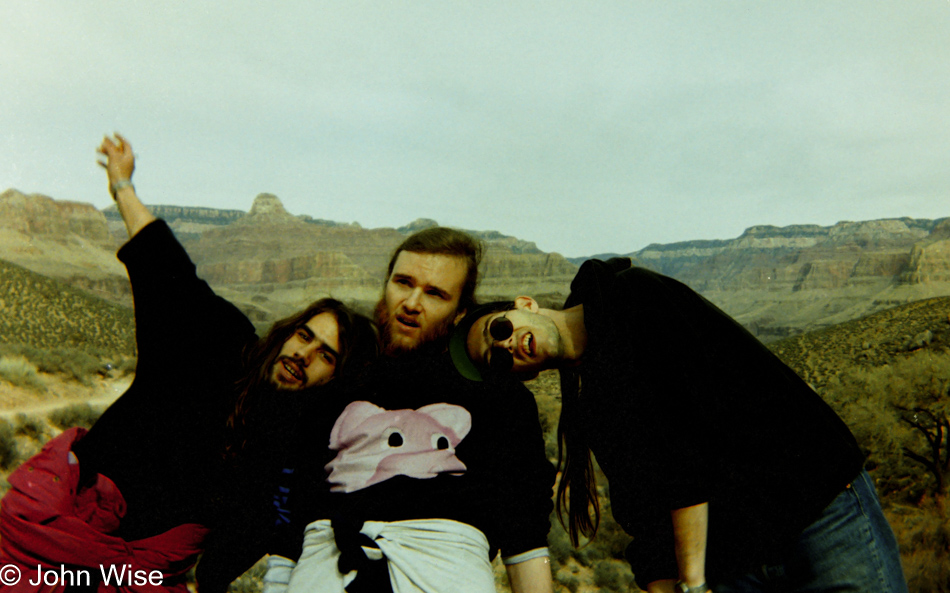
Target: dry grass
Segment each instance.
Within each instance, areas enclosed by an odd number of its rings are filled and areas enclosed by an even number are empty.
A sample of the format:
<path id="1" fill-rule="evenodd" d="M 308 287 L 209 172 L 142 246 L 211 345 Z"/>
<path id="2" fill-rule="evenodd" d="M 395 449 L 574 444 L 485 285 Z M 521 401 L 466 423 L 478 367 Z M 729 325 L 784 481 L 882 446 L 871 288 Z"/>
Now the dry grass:
<path id="1" fill-rule="evenodd" d="M 0 357 L 0 379 L 18 387 L 24 387 L 39 392 L 44 392 L 46 389 L 45 385 L 39 375 L 37 367 L 23 356 L 8 356 L 4 357 Z"/>

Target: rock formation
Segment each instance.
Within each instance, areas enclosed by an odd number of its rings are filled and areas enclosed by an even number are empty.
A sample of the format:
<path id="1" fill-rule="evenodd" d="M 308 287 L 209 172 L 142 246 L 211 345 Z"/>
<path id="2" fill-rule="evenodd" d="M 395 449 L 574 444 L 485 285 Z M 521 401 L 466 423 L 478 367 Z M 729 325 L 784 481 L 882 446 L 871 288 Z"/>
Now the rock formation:
<path id="1" fill-rule="evenodd" d="M 908 264 L 902 278 L 906 282 L 912 284 L 924 284 L 938 282 L 950 282 L 950 220 L 942 220 L 933 230 L 928 237 L 916 243 L 911 251 Z"/>
<path id="2" fill-rule="evenodd" d="M 111 234 L 105 216 L 90 204 L 60 201 L 38 194 L 24 194 L 12 188 L 0 193 L 0 258 L 17 264 L 35 272 L 67 283 L 102 297 L 127 304 L 131 303 L 127 278 L 124 269 L 115 257 L 115 250 L 119 244 Z"/>
<path id="3" fill-rule="evenodd" d="M 735 239 L 692 241 L 650 246 L 629 255 L 638 264 L 674 277 L 698 290 L 767 341 L 859 317 L 890 306 L 950 293 L 950 219 L 928 220 L 901 218 L 830 225 L 754 226 Z M 379 295 L 391 251 L 410 233 L 439 224 L 432 219 L 419 219 L 399 228 L 364 229 L 355 223 L 338 223 L 289 214 L 275 195 L 261 193 L 248 211 L 152 205 L 149 209 L 169 223 L 196 262 L 200 274 L 222 295 L 235 301 L 258 322 L 291 312 L 320 296 L 333 295 L 369 310 Z M 0 257 L 119 302 L 129 303 L 127 280 L 113 253 L 126 235 L 114 206 L 99 214 L 93 207 L 9 190 L 0 195 Z M 557 254 L 541 252 L 534 243 L 491 231 L 468 231 L 486 244 L 479 295 L 483 299 L 505 298 L 521 294 L 539 295 L 548 306 L 563 302 L 581 259 L 569 261 Z"/>
<path id="4" fill-rule="evenodd" d="M 424 219 L 398 229 L 364 229 L 356 225 L 329 226 L 313 224 L 287 213 L 276 196 L 261 193 L 255 200 L 249 213 L 228 225 L 210 229 L 194 240 L 183 240 L 202 277 L 244 306 L 251 303 L 276 315 L 288 313 L 321 296 L 329 295 L 360 304 L 367 311 L 379 296 L 392 250 L 410 233 L 437 225 L 435 221 Z M 506 296 L 555 292 L 563 295 L 577 268 L 561 257 L 525 247 L 524 242 L 495 233 L 473 233 L 491 236 L 483 263 L 480 295 Z"/>
<path id="5" fill-rule="evenodd" d="M 9 189 L 0 194 L 0 229 L 16 232 L 32 238 L 41 238 L 54 241 L 68 242 L 71 236 L 81 237 L 86 241 L 100 247 L 111 248 L 113 244 L 104 215 L 90 204 L 54 200 L 49 197 L 39 194 L 26 195 L 14 189 Z"/>
<path id="6" fill-rule="evenodd" d="M 630 255 L 643 265 L 677 278 L 695 288 L 766 339 L 788 335 L 868 314 L 886 307 L 941 294 L 950 294 L 950 221 L 944 219 L 935 221 L 904 218 L 856 222 L 841 222 L 833 226 L 797 225 L 785 227 L 753 226 L 736 239 L 719 241 L 695 241 L 663 245 L 653 245 Z"/>

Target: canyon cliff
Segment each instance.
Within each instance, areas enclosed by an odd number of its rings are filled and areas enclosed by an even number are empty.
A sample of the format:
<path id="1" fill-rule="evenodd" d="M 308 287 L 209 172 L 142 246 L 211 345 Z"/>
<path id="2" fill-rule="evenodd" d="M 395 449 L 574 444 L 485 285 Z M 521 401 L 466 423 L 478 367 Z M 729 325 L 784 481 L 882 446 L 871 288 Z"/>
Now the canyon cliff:
<path id="1" fill-rule="evenodd" d="M 655 244 L 627 255 L 636 263 L 676 278 L 696 289 L 767 341 L 859 317 L 891 306 L 950 293 L 950 219 L 928 220 L 902 218 L 840 223 L 832 225 L 753 226 L 734 239 Z M 431 219 L 420 219 L 398 228 L 364 229 L 357 223 L 342 223 L 289 214 L 274 194 L 259 194 L 248 211 L 162 205 L 148 207 L 169 223 L 196 263 L 199 272 L 220 294 L 240 305 L 258 324 L 269 322 L 327 294 L 351 302 L 367 313 L 379 296 L 391 251 L 410 233 L 438 224 Z M 125 271 L 113 254 L 125 239 L 125 229 L 114 206 L 100 212 L 92 206 L 8 190 L 0 194 L 0 258 L 128 306 L 131 302 Z M 533 242 L 488 231 L 468 231 L 485 242 L 479 298 L 489 300 L 524 294 L 538 296 L 544 305 L 556 306 L 563 301 L 582 258 L 568 260 L 558 254 L 541 252 Z"/>
<path id="2" fill-rule="evenodd" d="M 781 337 L 860 317 L 888 307 L 930 297 L 950 294 L 950 219 L 928 220 L 903 218 L 855 222 L 840 222 L 828 228 L 816 225 L 754 226 L 735 239 L 716 241 L 696 241 L 650 246 L 628 255 L 638 264 L 677 278 L 700 292 L 765 339 Z"/>
<path id="3" fill-rule="evenodd" d="M 0 193 L 0 258 L 108 299 L 130 306 L 131 298 L 125 270 L 114 255 L 119 243 L 110 232 L 105 215 L 90 204 L 62 201 L 38 194 L 24 194 L 12 188 Z"/>

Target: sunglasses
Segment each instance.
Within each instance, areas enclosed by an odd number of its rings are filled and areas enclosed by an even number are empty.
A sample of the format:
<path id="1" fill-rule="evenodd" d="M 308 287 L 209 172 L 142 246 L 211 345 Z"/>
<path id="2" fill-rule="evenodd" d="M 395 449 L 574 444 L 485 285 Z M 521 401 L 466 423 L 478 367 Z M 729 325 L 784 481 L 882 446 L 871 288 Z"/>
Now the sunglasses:
<path id="1" fill-rule="evenodd" d="M 491 348 L 491 354 L 487 365 L 492 373 L 509 373 L 513 368 L 513 355 L 505 348 L 495 346 Z M 498 342 L 506 340 L 512 336 L 514 330 L 512 322 L 503 315 L 493 319 L 489 322 L 488 331 L 493 341 Z"/>

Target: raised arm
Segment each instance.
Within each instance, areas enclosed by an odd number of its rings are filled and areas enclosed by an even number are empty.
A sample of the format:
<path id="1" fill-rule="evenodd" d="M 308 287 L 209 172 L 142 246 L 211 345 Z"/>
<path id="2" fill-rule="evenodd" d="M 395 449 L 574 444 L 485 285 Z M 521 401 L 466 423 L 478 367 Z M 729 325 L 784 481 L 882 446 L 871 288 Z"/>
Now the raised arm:
<path id="1" fill-rule="evenodd" d="M 139 357 L 136 374 L 142 377 L 154 372 L 157 376 L 172 378 L 168 371 L 170 363 L 187 364 L 203 360 L 208 373 L 229 373 L 219 364 L 210 364 L 206 341 L 213 336 L 216 354 L 230 363 L 239 364 L 244 346 L 256 340 L 253 326 L 243 313 L 227 301 L 217 296 L 207 284 L 197 276 L 195 266 L 168 226 L 149 212 L 136 195 L 131 179 L 135 166 L 135 158 L 130 144 L 122 135 L 104 138 L 97 152 L 106 157 L 98 162 L 107 171 L 110 191 L 124 220 L 130 239 L 118 252 L 118 257 L 126 266 L 131 284 L 135 309 L 136 335 Z"/>
<path id="2" fill-rule="evenodd" d="M 131 180 L 135 165 L 132 147 L 125 138 L 116 133 L 114 139 L 106 136 L 97 151 L 107 158 L 98 162 L 107 171 L 110 192 L 125 223 L 130 238 L 155 219 L 137 196 Z"/>

